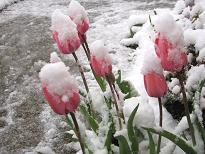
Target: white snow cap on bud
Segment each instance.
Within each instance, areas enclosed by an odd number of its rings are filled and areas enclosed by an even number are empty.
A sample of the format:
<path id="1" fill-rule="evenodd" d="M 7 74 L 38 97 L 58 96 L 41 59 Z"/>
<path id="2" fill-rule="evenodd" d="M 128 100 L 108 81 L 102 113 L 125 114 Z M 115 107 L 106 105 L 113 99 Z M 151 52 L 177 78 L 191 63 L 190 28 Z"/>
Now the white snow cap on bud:
<path id="1" fill-rule="evenodd" d="M 157 31 L 164 36 L 173 44 L 179 46 L 177 47 L 182 47 L 184 44 L 183 39 L 184 41 L 183 35 L 183 31 L 181 27 L 176 22 L 171 14 L 167 13 L 163 13 L 159 14 L 154 24 Z"/>
<path id="2" fill-rule="evenodd" d="M 52 15 L 52 24 L 51 29 L 53 32 L 57 32 L 58 34 L 58 36 L 61 42 L 65 43 L 68 39 L 70 39 L 78 37 L 78 34 L 75 23 L 71 20 L 69 16 L 64 15 L 61 11 L 57 9 L 57 10 L 54 11 Z"/>
<path id="3" fill-rule="evenodd" d="M 71 95 L 73 90 L 74 90 L 78 91 L 76 86 L 75 81 L 68 71 L 69 68 L 65 66 L 66 65 L 62 62 L 59 62 L 55 63 L 50 63 L 45 65 L 41 70 L 39 74 L 40 79 L 44 86 L 44 83 L 50 93 L 56 94 L 59 95 L 64 95 L 66 92 L 67 97 L 71 97 L 69 96 Z M 70 89 L 70 93 L 69 91 Z"/>
<path id="4" fill-rule="evenodd" d="M 89 19 L 87 15 L 87 13 L 84 7 L 78 2 L 74 0 L 72 0 L 69 5 L 68 11 L 68 15 L 72 18 L 73 18 L 73 21 L 77 24 L 81 22 L 83 21 L 81 20 L 87 20 L 85 21 L 89 23 Z"/>
<path id="5" fill-rule="evenodd" d="M 100 60 L 104 60 L 103 59 L 107 61 L 107 62 L 111 64 L 112 62 L 112 60 L 108 52 L 109 52 L 107 47 L 105 46 L 103 41 L 102 40 L 98 40 L 92 43 L 90 48 L 91 50 L 91 55 L 93 55 L 97 58 L 96 59 Z"/>
<path id="6" fill-rule="evenodd" d="M 56 52 L 52 52 L 50 55 L 50 63 L 62 62 L 61 61 L 61 60 L 59 56 L 58 56 Z"/>
<path id="7" fill-rule="evenodd" d="M 144 60 L 143 65 L 141 71 L 143 75 L 147 75 L 146 74 L 154 72 L 161 75 L 162 73 L 163 75 L 163 70 L 159 60 L 155 54 L 153 53 L 149 53 L 144 56 Z"/>

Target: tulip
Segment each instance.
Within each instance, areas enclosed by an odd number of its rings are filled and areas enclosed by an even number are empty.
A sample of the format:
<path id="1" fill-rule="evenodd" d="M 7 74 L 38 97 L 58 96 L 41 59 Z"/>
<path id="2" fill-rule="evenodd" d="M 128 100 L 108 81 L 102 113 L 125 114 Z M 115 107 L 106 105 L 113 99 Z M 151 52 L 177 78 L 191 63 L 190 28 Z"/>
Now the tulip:
<path id="1" fill-rule="evenodd" d="M 82 35 L 86 33 L 86 32 L 89 28 L 89 20 L 87 14 L 87 12 L 86 12 L 84 7 L 81 5 L 80 4 L 80 3 L 74 0 L 72 0 L 69 5 L 68 12 L 68 13 L 70 17 L 77 26 L 77 28 L 78 32 Z"/>
<path id="2" fill-rule="evenodd" d="M 178 72 L 182 70 L 187 64 L 188 62 L 186 53 L 183 52 L 178 46 L 173 44 L 165 37 L 159 33 L 158 36 L 155 41 L 156 49 L 156 53 L 160 60 L 161 64 L 164 69 L 164 70 L 174 72 Z"/>
<path id="3" fill-rule="evenodd" d="M 76 86 L 68 71 L 63 62 L 57 62 L 55 63 L 51 63 L 46 65 L 42 68 L 40 73 L 39 75 L 41 79 L 43 92 L 45 98 L 48 102 L 54 112 L 60 115 L 64 115 L 71 112 L 75 112 L 78 106 L 80 101 L 80 97 Z"/>
<path id="4" fill-rule="evenodd" d="M 112 61 L 110 55 L 108 53 L 108 49 L 105 47 L 103 42 L 98 40 L 99 41 L 95 41 L 91 46 L 91 65 L 93 69 L 97 76 L 105 76 L 110 74 L 111 72 L 112 74 Z"/>
<path id="5" fill-rule="evenodd" d="M 52 25 L 51 30 L 52 28 L 53 38 L 55 42 L 56 42 L 59 49 L 63 54 L 70 54 L 74 52 L 80 47 L 80 44 L 81 42 L 78 36 L 78 31 L 76 30 L 76 26 L 74 22 L 70 19 L 70 17 L 63 14 L 58 10 L 57 10 L 53 13 L 52 18 Z"/>
<path id="6" fill-rule="evenodd" d="M 161 97 L 165 95 L 167 93 L 168 89 L 166 81 L 163 75 L 158 74 L 154 72 L 150 73 L 149 73 L 145 75 L 144 76 L 144 82 L 145 88 L 147 92 L 150 97 Z"/>

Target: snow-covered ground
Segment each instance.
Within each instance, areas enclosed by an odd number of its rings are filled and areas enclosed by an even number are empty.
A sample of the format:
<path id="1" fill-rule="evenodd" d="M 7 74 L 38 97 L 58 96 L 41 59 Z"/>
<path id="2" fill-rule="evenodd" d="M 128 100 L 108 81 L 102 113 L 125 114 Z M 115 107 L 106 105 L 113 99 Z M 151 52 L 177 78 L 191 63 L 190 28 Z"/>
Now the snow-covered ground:
<path id="1" fill-rule="evenodd" d="M 43 101 L 40 88 L 40 82 L 38 76 L 38 72 L 45 62 L 49 62 L 49 53 L 58 50 L 53 43 L 50 30 L 51 22 L 50 16 L 55 9 L 61 9 L 66 15 L 66 9 L 69 3 L 67 0 L 25 0 L 14 4 L 8 7 L 0 13 L 0 66 L 2 71 L 0 77 L 0 143 L 0 153 L 17 153 L 28 152 L 55 153 L 63 153 L 68 152 L 72 148 L 60 143 L 66 143 L 66 137 L 63 133 L 66 127 L 65 123 L 61 121 L 61 117 L 55 115 Z M 125 37 L 128 28 L 127 19 L 132 14 L 139 14 L 152 13 L 151 9 L 172 7 L 176 1 L 164 0 L 147 1 L 143 0 L 139 1 L 125 0 L 80 0 L 81 4 L 87 9 L 91 23 L 91 27 L 87 34 L 89 44 L 97 39 L 103 39 L 108 47 L 114 63 L 114 72 L 121 68 L 123 77 L 132 81 L 139 92 L 143 97 L 145 94 L 141 72 L 141 55 L 135 50 L 125 47 L 120 44 L 121 39 Z M 61 56 L 64 61 L 70 66 L 70 71 L 76 78 L 82 87 L 81 80 L 77 72 L 77 68 L 74 64 L 74 59 L 70 56 Z M 86 60 L 81 47 L 76 53 L 80 58 L 80 62 L 84 65 L 84 69 L 88 70 L 88 64 Z M 96 85 L 91 74 L 87 71 L 86 76 L 89 80 L 89 85 L 95 89 Z M 158 123 L 158 108 L 154 101 L 150 103 L 156 116 L 156 123 Z M 175 125 L 168 114 L 164 120 L 165 124 L 171 123 L 171 127 Z M 6 3 L 0 6 L 7 5 Z"/>

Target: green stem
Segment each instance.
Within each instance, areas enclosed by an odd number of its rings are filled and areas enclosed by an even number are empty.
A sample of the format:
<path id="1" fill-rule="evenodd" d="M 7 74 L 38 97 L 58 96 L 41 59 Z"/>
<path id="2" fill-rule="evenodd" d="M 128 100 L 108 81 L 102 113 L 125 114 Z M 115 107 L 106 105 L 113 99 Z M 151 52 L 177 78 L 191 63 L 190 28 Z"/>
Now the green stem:
<path id="1" fill-rule="evenodd" d="M 109 78 L 106 76 L 106 79 L 108 83 L 113 97 L 114 101 L 114 105 L 115 105 L 118 118 L 120 130 L 122 129 L 122 125 L 120 117 L 121 117 L 120 114 L 119 108 L 118 107 L 117 100 L 115 95 L 114 90 L 111 83 L 110 82 Z"/>
<path id="2" fill-rule="evenodd" d="M 82 151 L 83 154 L 85 154 L 85 149 L 83 141 L 81 137 L 79 126 L 74 113 L 72 112 L 70 112 L 71 117 L 75 126 L 75 131 L 76 135 L 78 138 Z M 68 119 L 67 115 L 66 116 Z"/>
<path id="3" fill-rule="evenodd" d="M 158 97 L 159 109 L 160 114 L 159 121 L 159 126 L 162 127 L 162 104 L 161 99 L 162 98 Z M 159 135 L 157 149 L 157 153 L 161 152 L 160 151 L 161 141 L 161 135 Z"/>
<path id="4" fill-rule="evenodd" d="M 78 65 L 81 76 L 85 87 L 86 91 L 88 95 L 89 100 L 89 104 L 87 104 L 89 113 L 91 114 L 92 108 L 92 100 L 91 100 L 88 86 L 87 82 L 85 78 L 84 72 L 80 64 L 79 65 L 79 61 L 76 54 L 75 53 L 74 51 L 72 54 L 75 60 L 77 65 Z"/>
<path id="5" fill-rule="evenodd" d="M 86 54 L 86 56 L 89 62 L 90 67 L 95 78 L 99 86 L 103 92 L 105 91 L 101 86 L 98 80 L 96 79 L 98 78 L 95 72 L 94 71 L 94 70 L 91 64 L 90 59 L 91 58 L 90 55 L 90 50 L 87 42 L 85 38 L 84 41 L 85 43 L 82 44 L 82 46 Z M 81 37 L 84 38 L 84 36 Z"/>
<path id="6" fill-rule="evenodd" d="M 183 102 L 185 110 L 185 112 L 187 119 L 191 135 L 193 145 L 195 146 L 196 145 L 196 141 L 195 138 L 193 125 L 192 125 L 190 117 L 189 109 L 187 100 L 186 93 L 184 85 L 182 76 L 180 74 L 178 77 L 180 85 L 181 85 L 181 89 L 183 97 Z"/>

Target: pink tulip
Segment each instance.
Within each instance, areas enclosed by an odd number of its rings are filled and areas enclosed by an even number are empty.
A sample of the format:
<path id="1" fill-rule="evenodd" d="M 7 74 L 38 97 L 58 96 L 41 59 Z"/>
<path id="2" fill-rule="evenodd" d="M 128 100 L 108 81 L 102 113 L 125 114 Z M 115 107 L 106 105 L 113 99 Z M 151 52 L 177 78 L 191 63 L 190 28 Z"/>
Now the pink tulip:
<path id="1" fill-rule="evenodd" d="M 185 53 L 176 45 L 175 45 L 168 41 L 168 39 L 160 34 L 158 34 L 158 36 L 155 41 L 156 49 L 156 53 L 160 60 L 161 64 L 164 69 L 164 70 L 173 72 L 178 71 L 179 71 L 184 67 L 186 66 L 188 62 L 186 53 Z"/>
<path id="2" fill-rule="evenodd" d="M 81 41 L 80 41 L 79 37 L 69 39 L 64 42 L 63 44 L 62 40 L 61 42 L 58 36 L 58 34 L 55 30 L 53 33 L 53 38 L 55 42 L 56 42 L 58 47 L 61 53 L 62 52 L 64 54 L 70 54 L 76 51 L 80 46 Z"/>
<path id="3" fill-rule="evenodd" d="M 168 89 L 166 81 L 163 75 L 158 74 L 154 72 L 150 72 L 152 73 L 149 73 L 145 75 L 144 76 L 144 82 L 145 88 L 147 92 L 150 97 L 160 97 L 164 96 L 167 92 Z"/>
<path id="4" fill-rule="evenodd" d="M 79 32 L 82 36 L 89 28 L 89 20 L 87 14 L 87 12 L 86 12 L 84 7 L 78 2 L 74 0 L 72 0 L 69 5 L 68 12 L 68 13 L 70 17 L 77 26 L 78 33 Z"/>
<path id="5" fill-rule="evenodd" d="M 59 114 L 60 115 L 64 115 L 70 112 L 74 112 L 77 108 L 79 104 L 80 100 L 80 97 L 78 92 L 74 91 L 72 91 L 72 95 L 66 100 L 63 100 L 63 96 L 61 94 L 61 96 L 57 94 L 52 94 L 52 93 L 48 91 L 47 87 L 43 84 L 42 83 L 42 87 L 44 96 L 55 113 Z"/>
<path id="6" fill-rule="evenodd" d="M 110 74 L 112 71 L 112 67 L 111 63 L 109 63 L 105 60 L 107 59 L 98 60 L 96 57 L 96 56 L 91 55 L 91 61 L 92 69 L 93 67 L 95 74 L 96 72 L 96 75 L 100 76 L 104 76 Z"/>
<path id="7" fill-rule="evenodd" d="M 91 45 L 91 65 L 93 69 L 96 74 L 96 75 L 101 76 L 105 76 L 111 73 L 112 71 L 112 61 L 110 55 L 108 54 L 108 50 L 105 45 L 104 47 L 104 42 L 100 40 L 98 40 L 94 42 Z"/>
<path id="8" fill-rule="evenodd" d="M 55 113 L 62 115 L 66 114 L 70 112 L 74 112 L 77 108 L 79 104 L 80 100 L 80 98 L 77 87 L 76 88 L 75 80 L 73 79 L 68 71 L 68 69 L 63 62 L 56 62 L 54 63 L 50 63 L 45 65 L 41 70 L 39 74 L 39 76 L 41 80 L 43 93 L 45 98 Z"/>
<path id="9" fill-rule="evenodd" d="M 77 27 L 75 23 L 71 20 L 69 16 L 64 15 L 60 10 L 55 10 L 52 15 L 52 23 L 51 30 L 52 28 L 53 38 L 55 42 L 56 42 L 59 49 L 63 54 L 70 54 L 72 53 L 80 47 L 80 40 L 78 34 L 78 32 L 76 28 Z"/>

